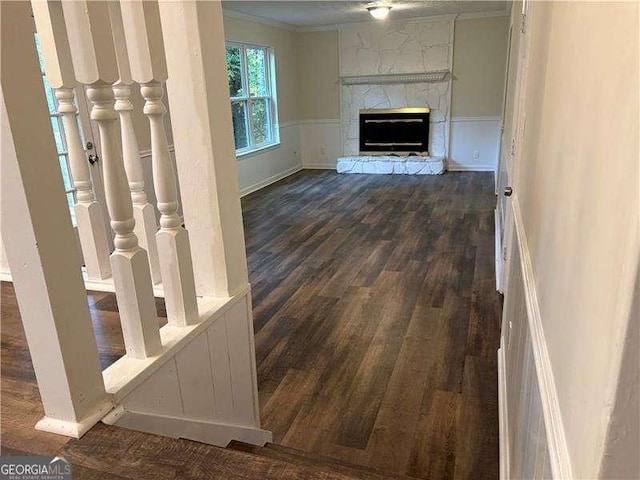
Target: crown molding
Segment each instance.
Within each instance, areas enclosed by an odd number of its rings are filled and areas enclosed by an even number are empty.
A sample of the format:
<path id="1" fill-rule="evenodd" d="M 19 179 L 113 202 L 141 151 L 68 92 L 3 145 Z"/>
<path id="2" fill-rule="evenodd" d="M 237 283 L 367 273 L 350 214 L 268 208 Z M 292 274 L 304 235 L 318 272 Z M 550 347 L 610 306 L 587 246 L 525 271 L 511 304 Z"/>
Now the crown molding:
<path id="1" fill-rule="evenodd" d="M 375 20 L 371 20 L 356 22 L 331 24 L 305 27 L 297 27 L 291 24 L 261 17 L 223 8 L 223 17 L 232 18 L 265 25 L 290 31 L 300 32 L 298 33 L 338 30 L 345 28 L 354 27 L 370 24 L 375 24 Z M 441 20 L 454 18 L 459 19 L 489 18 L 494 17 L 502 17 L 509 16 L 510 12 L 508 8 L 503 10 L 438 15 L 414 17 L 389 19 L 384 24 L 403 22 L 413 23 L 417 22 Z"/>
<path id="2" fill-rule="evenodd" d="M 362 85 L 371 84 L 375 85 L 384 84 L 391 84 L 428 83 L 433 83 L 447 81 L 451 73 L 447 70 L 438 71 L 413 73 L 387 74 L 361 75 L 355 76 L 343 76 L 339 79 L 342 85 Z"/>
<path id="3" fill-rule="evenodd" d="M 304 27 L 295 28 L 297 32 L 308 32 L 330 30 L 340 30 L 345 28 L 356 27 L 366 25 L 379 25 L 382 23 L 371 18 L 366 21 L 344 23 L 332 24 L 322 26 Z M 426 21 L 449 20 L 454 20 L 459 14 L 449 14 L 426 16 L 388 19 L 384 21 L 384 25 L 400 23 L 414 23 Z"/>
<path id="4" fill-rule="evenodd" d="M 268 26 L 282 29 L 295 32 L 298 29 L 295 26 L 284 22 L 277 21 L 236 11 L 223 8 L 223 17 L 237 19 L 246 21 L 254 23 L 262 24 Z"/>

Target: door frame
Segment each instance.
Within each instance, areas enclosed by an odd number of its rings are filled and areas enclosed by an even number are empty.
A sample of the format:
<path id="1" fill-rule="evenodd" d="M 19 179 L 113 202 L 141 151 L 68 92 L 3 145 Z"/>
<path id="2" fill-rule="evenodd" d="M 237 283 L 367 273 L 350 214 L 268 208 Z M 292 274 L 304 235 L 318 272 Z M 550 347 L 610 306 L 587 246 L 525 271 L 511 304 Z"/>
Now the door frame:
<path id="1" fill-rule="evenodd" d="M 503 105 L 501 135 L 498 164 L 497 180 L 495 225 L 496 245 L 496 289 L 502 293 L 507 289 L 505 283 L 508 278 L 509 258 L 512 246 L 514 224 L 513 219 L 511 198 L 503 198 L 504 192 L 499 189 L 516 183 L 518 168 L 518 164 L 524 132 L 526 117 L 524 106 L 527 81 L 529 41 L 530 38 L 527 19 L 530 4 L 530 0 L 522 0 L 519 12 L 515 9 L 517 4 L 513 4 L 510 19 L 510 26 L 509 45 L 503 95 Z M 505 128 L 509 90 L 509 80 L 514 73 L 512 110 L 509 129 Z M 510 68 L 514 34 L 519 35 L 517 50 L 513 53 L 517 58 L 512 72 Z M 509 153 L 504 152 L 503 141 L 505 130 L 511 135 Z M 504 174 L 506 179 L 502 178 Z"/>

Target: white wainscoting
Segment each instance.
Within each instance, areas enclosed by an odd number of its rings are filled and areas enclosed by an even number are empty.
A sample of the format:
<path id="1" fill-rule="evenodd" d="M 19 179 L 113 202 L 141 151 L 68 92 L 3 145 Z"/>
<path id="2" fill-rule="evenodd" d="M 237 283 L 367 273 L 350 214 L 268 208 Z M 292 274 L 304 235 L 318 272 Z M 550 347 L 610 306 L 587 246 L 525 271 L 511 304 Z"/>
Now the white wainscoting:
<path id="1" fill-rule="evenodd" d="M 239 187 L 241 196 L 243 196 L 260 189 L 302 169 L 301 154 L 300 126 L 298 122 L 282 122 L 280 126 L 280 144 L 275 146 L 239 157 L 238 162 Z"/>
<path id="2" fill-rule="evenodd" d="M 303 168 L 310 169 L 336 169 L 337 158 L 341 156 L 341 148 L 340 119 L 319 119 L 315 120 L 304 120 L 300 122 L 302 150 L 302 162 Z"/>
<path id="3" fill-rule="evenodd" d="M 515 233 L 509 259 L 503 314 L 501 346 L 499 353 L 499 387 L 500 427 L 501 439 L 501 478 L 554 479 L 570 480 L 574 478 L 565 436 L 552 367 L 544 334 L 530 255 L 522 222 L 517 195 L 513 195 L 511 203 L 515 227 Z"/>
<path id="4" fill-rule="evenodd" d="M 501 121 L 499 117 L 452 117 L 451 121 L 450 152 L 448 166 L 448 171 L 496 171 L 498 162 Z M 474 158 L 477 151 L 478 158 Z"/>

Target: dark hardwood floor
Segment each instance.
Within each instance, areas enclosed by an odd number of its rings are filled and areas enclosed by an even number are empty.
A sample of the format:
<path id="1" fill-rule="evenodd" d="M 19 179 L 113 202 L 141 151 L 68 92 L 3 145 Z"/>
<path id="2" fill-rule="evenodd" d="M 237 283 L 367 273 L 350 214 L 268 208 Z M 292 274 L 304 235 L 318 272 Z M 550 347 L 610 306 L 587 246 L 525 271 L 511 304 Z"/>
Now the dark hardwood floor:
<path id="1" fill-rule="evenodd" d="M 79 441 L 37 431 L 32 427 L 43 414 L 11 284 L 2 284 L 2 396 L 1 441 L 3 454 L 68 454 L 78 463 L 76 478 L 321 478 L 379 478 L 344 466 L 343 461 L 390 475 L 434 479 L 498 479 L 497 351 L 501 308 L 500 296 L 495 292 L 493 211 L 495 202 L 493 176 L 489 173 L 448 173 L 442 176 L 339 175 L 328 171 L 303 171 L 242 199 L 250 275 L 253 291 L 257 365 L 263 427 L 273 431 L 278 448 L 254 449 L 238 446 L 225 449 L 98 425 Z M 88 295 L 103 368 L 124 353 L 114 295 L 93 292 Z M 251 464 L 243 455 L 253 455 Z M 305 462 L 317 463 L 313 470 Z"/>
<path id="2" fill-rule="evenodd" d="M 493 212 L 495 201 L 492 173 L 448 173 L 443 176 L 340 175 L 327 171 L 305 171 L 243 199 L 248 260 L 253 291 L 259 387 L 263 427 L 274 431 L 274 442 L 394 473 L 401 473 L 420 478 L 498 478 L 497 361 L 501 304 L 495 289 Z"/>

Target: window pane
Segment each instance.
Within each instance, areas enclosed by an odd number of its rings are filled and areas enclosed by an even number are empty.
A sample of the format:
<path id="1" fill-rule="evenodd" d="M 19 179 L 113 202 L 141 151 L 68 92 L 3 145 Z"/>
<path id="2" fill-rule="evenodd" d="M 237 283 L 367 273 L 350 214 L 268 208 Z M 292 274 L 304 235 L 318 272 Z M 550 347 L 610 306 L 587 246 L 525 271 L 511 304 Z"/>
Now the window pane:
<path id="1" fill-rule="evenodd" d="M 246 102 L 241 101 L 239 102 L 232 102 L 231 106 L 232 108 L 232 115 L 235 144 L 236 150 L 247 147 L 248 146 L 247 129 Z"/>
<path id="2" fill-rule="evenodd" d="M 251 102 L 252 130 L 253 140 L 255 144 L 261 144 L 270 140 L 270 125 L 267 99 L 256 99 Z"/>
<path id="3" fill-rule="evenodd" d="M 67 198 L 67 202 L 68 204 L 72 222 L 73 226 L 77 224 L 74 206 L 75 204 L 75 200 L 74 193 L 70 192 L 66 194 Z"/>
<path id="4" fill-rule="evenodd" d="M 55 100 L 53 91 L 49 84 L 46 76 L 42 76 L 44 87 L 48 108 L 50 114 L 57 114 L 57 108 Z"/>
<path id="5" fill-rule="evenodd" d="M 37 33 L 34 33 L 34 39 L 36 47 L 37 53 L 38 58 L 41 72 L 45 73 L 44 58 L 43 60 L 42 48 L 40 42 L 39 37 Z"/>
<path id="6" fill-rule="evenodd" d="M 246 52 L 249 88 L 250 96 L 264 96 L 268 95 L 267 85 L 266 68 L 267 62 L 265 49 L 251 48 L 247 48 Z"/>
<path id="7" fill-rule="evenodd" d="M 229 87 L 229 92 L 231 97 L 235 97 L 244 96 L 243 93 L 241 73 L 242 69 L 241 60 L 241 51 L 239 47 L 233 46 L 226 46 L 226 54 L 227 72 Z"/>
<path id="8" fill-rule="evenodd" d="M 62 130 L 59 122 L 57 117 L 51 117 L 50 119 L 55 139 L 57 151 L 59 153 L 65 152 L 64 144 L 62 138 Z"/>
<path id="9" fill-rule="evenodd" d="M 72 190 L 73 186 L 69 170 L 68 161 L 66 155 L 59 155 L 59 163 L 63 178 L 65 190 Z"/>

